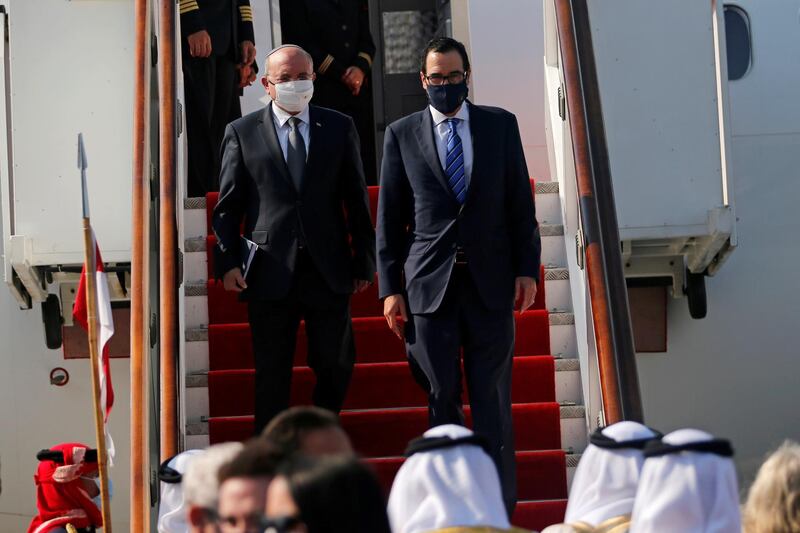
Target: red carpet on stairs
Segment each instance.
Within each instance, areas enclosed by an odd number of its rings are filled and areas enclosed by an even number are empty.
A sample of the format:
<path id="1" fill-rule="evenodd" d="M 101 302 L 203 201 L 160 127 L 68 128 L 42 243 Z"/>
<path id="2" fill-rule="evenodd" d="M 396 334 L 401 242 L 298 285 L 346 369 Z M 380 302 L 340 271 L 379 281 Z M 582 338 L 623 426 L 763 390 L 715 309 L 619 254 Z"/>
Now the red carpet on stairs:
<path id="1" fill-rule="evenodd" d="M 356 366 L 341 420 L 357 451 L 374 467 L 383 487 L 388 491 L 395 473 L 402 463 L 401 455 L 409 441 L 427 430 L 427 397 L 413 379 L 407 364 L 403 343 L 389 331 L 382 314 L 382 304 L 377 298 L 377 286 L 372 286 L 369 291 L 353 297 L 351 307 L 357 354 Z M 545 309 L 545 285 L 541 283 L 533 309 L 516 316 L 517 324 L 512 394 L 515 435 L 518 465 L 519 504 L 514 517 L 514 524 L 531 529 L 540 529 L 563 520 L 567 493 L 565 456 L 562 450 L 559 407 L 555 400 L 555 375 L 554 360 L 550 353 L 548 313 Z M 213 280 L 213 247 L 216 241 L 210 230 L 211 213 L 217 200 L 216 193 L 207 195 L 207 219 L 209 230 L 207 239 L 209 328 L 209 434 L 211 443 L 249 438 L 252 434 L 253 390 L 254 375 L 250 335 L 245 306 Z M 292 391 L 292 405 L 309 404 L 314 383 L 313 373 L 306 365 L 306 343 L 303 324 L 299 330 Z M 370 187 L 370 201 L 374 221 L 377 205 L 378 187 Z M 469 407 L 465 409 L 469 425 Z"/>

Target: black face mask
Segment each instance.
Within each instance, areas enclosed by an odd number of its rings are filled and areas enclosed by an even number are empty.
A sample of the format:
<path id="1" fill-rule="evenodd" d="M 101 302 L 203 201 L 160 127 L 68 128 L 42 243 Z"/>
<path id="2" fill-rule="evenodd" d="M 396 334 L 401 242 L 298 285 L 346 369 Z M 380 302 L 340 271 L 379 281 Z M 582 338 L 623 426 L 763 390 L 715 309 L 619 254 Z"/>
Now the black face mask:
<path id="1" fill-rule="evenodd" d="M 465 100 L 468 94 L 468 89 L 466 79 L 458 84 L 448 84 L 435 86 L 429 84 L 427 88 L 427 93 L 430 104 L 438 111 L 444 114 L 449 114 L 455 111 Z"/>

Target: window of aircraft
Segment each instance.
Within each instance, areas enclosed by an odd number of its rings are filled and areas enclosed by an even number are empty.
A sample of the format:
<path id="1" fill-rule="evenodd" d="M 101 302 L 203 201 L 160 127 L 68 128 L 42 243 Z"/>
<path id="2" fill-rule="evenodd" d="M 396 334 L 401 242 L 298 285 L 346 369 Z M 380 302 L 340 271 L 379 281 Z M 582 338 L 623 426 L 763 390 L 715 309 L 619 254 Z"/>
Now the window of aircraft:
<path id="1" fill-rule="evenodd" d="M 727 58 L 728 68 L 728 80 L 735 80 L 741 79 L 747 72 L 750 66 L 752 58 L 751 38 L 749 17 L 745 11 L 739 7 L 730 5 L 725 7 L 725 23 Z"/>
<path id="2" fill-rule="evenodd" d="M 383 13 L 383 37 L 385 74 L 406 74 L 419 72 L 419 52 L 435 34 L 437 25 L 437 16 L 435 11 L 397 11 Z"/>

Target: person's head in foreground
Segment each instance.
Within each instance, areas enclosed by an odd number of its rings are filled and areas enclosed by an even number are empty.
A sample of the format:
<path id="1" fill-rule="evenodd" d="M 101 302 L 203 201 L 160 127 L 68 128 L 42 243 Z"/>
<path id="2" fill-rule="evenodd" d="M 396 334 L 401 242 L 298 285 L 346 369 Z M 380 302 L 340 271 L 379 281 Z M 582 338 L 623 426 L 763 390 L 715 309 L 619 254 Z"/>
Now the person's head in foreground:
<path id="1" fill-rule="evenodd" d="M 38 453 L 39 464 L 34 478 L 36 483 L 37 497 L 36 501 L 38 513 L 29 524 L 28 533 L 46 533 L 50 531 L 64 529 L 69 525 L 79 528 L 101 527 L 103 522 L 99 499 L 99 491 L 96 481 L 98 471 L 97 452 L 82 443 L 63 443 Z"/>
<path id="2" fill-rule="evenodd" d="M 800 533 L 800 444 L 787 441 L 767 459 L 760 469 L 756 478 L 749 491 L 748 498 L 743 511 L 744 533 Z"/>
<path id="3" fill-rule="evenodd" d="M 218 475 L 220 467 L 235 457 L 242 450 L 243 446 L 240 442 L 229 442 L 211 446 L 205 450 L 191 461 L 182 477 L 182 486 L 186 518 L 189 525 L 189 531 L 193 533 L 217 533 L 216 517 L 218 486 Z"/>
<path id="4" fill-rule="evenodd" d="M 251 439 L 239 453 L 232 460 L 221 467 L 219 471 L 219 486 L 217 512 L 217 522 L 220 533 L 259 533 L 263 531 L 264 509 L 268 487 L 280 463 L 285 458 L 261 439 Z"/>
<path id="5" fill-rule="evenodd" d="M 590 438 L 590 444 L 583 454 L 572 482 L 564 524 L 547 528 L 543 533 L 554 533 L 558 531 L 581 531 L 599 528 L 625 526 L 629 524 L 641 471 L 644 461 L 643 448 L 651 441 L 660 437 L 659 433 L 637 422 L 623 421 L 596 431 Z"/>
<path id="6" fill-rule="evenodd" d="M 428 430 L 421 438 L 411 442 L 406 452 L 408 458 L 400 469 L 393 483 L 388 505 L 389 516 L 393 533 L 423 533 L 448 528 L 484 527 L 486 531 L 508 531 L 511 527 L 507 516 L 498 474 L 494 463 L 486 451 L 484 441 L 468 429 L 457 425 L 443 425 Z"/>
<path id="7" fill-rule="evenodd" d="M 275 417 L 267 426 L 262 433 L 262 437 L 267 443 L 288 456 L 296 453 L 300 453 L 310 456 L 341 455 L 353 456 L 353 451 L 349 438 L 340 425 L 338 416 L 327 410 L 318 407 L 305 406 L 290 408 Z"/>
<path id="8" fill-rule="evenodd" d="M 682 429 L 669 434 L 659 441 L 652 442 L 645 447 L 645 460 L 634 505 L 630 532 L 635 533 L 662 533 L 666 531 L 685 533 L 728 533 L 741 531 L 738 489 L 730 442 L 696 429 Z"/>
<path id="9" fill-rule="evenodd" d="M 161 488 L 157 529 L 159 533 L 184 533 L 188 531 L 188 520 L 182 480 L 184 474 L 192 461 L 203 454 L 203 450 L 193 449 L 183 452 L 163 462 L 160 467 L 158 472 Z"/>
<path id="10" fill-rule="evenodd" d="M 383 495 L 377 480 L 369 468 L 355 459 L 346 457 L 327 457 L 314 459 L 306 456 L 297 456 L 283 466 L 269 486 L 266 508 L 267 519 L 265 533 L 390 533 Z"/>

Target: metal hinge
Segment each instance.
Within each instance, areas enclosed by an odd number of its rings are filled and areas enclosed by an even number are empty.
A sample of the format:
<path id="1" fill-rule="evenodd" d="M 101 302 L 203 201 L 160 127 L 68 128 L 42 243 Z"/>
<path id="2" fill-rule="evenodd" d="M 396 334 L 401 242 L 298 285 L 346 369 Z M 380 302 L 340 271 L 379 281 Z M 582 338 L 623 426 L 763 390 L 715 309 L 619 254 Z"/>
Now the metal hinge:
<path id="1" fill-rule="evenodd" d="M 178 249 L 177 252 L 178 267 L 177 282 L 177 287 L 179 287 L 183 284 L 184 276 L 184 254 L 182 250 Z"/>
<path id="2" fill-rule="evenodd" d="M 575 236 L 576 260 L 578 266 L 582 271 L 584 268 L 585 260 L 584 249 L 583 236 L 581 231 L 578 231 Z"/>
<path id="3" fill-rule="evenodd" d="M 158 340 L 158 317 L 156 313 L 151 313 L 149 328 L 149 334 L 150 346 L 151 348 L 155 347 Z"/>
<path id="4" fill-rule="evenodd" d="M 560 118 L 564 121 L 566 120 L 566 102 L 564 92 L 561 86 L 558 89 L 558 110 Z"/>
<path id="5" fill-rule="evenodd" d="M 176 119 L 177 123 L 176 125 L 177 137 L 179 138 L 183 132 L 183 106 L 181 101 L 177 99 L 177 108 Z"/>

